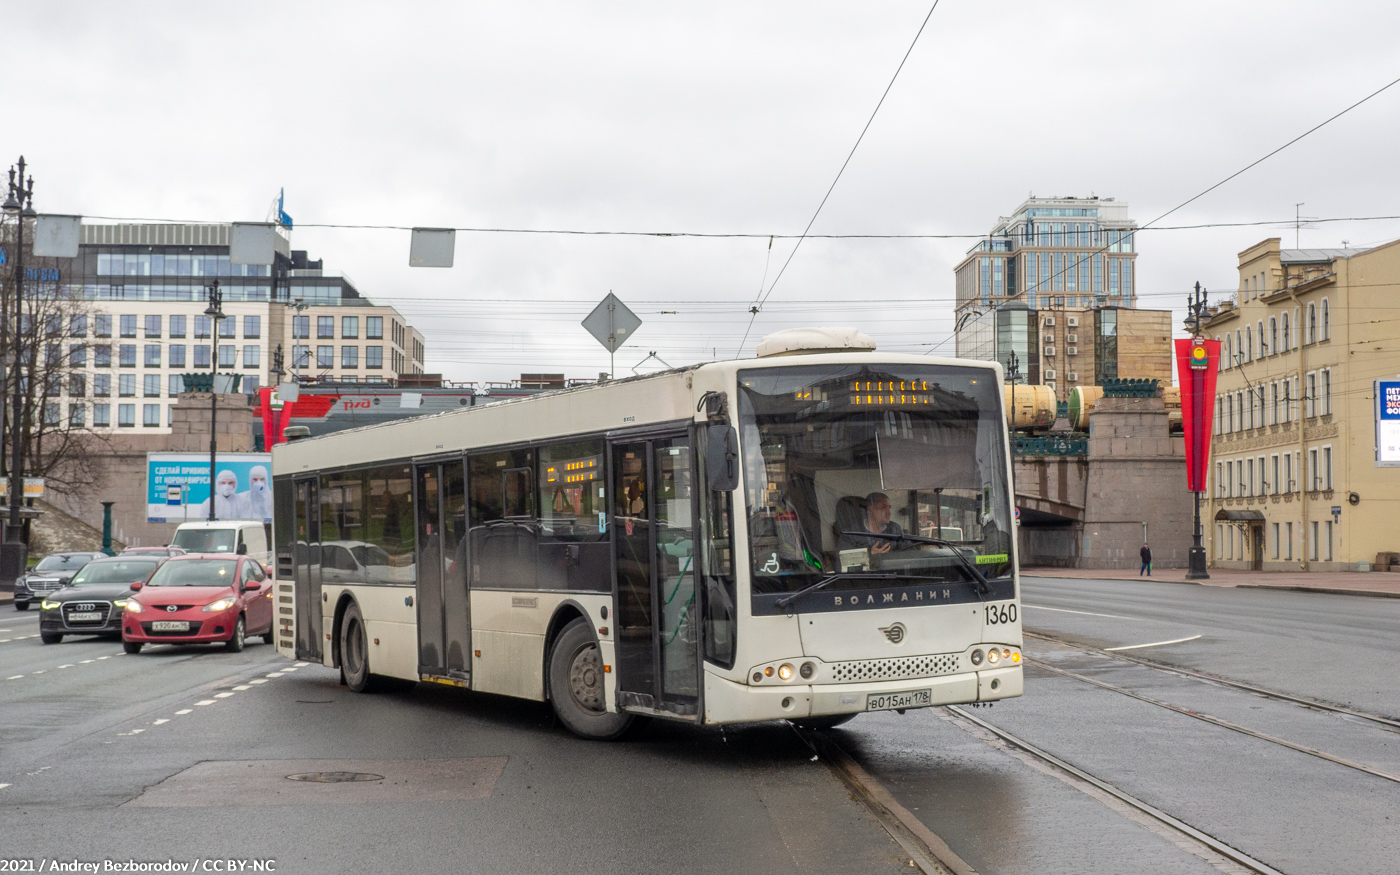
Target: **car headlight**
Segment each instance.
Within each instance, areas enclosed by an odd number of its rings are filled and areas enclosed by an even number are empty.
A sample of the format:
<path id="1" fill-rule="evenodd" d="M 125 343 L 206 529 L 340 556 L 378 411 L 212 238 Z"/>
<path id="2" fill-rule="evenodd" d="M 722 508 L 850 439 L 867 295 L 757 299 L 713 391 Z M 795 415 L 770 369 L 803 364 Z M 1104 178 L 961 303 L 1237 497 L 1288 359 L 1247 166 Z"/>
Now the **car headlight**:
<path id="1" fill-rule="evenodd" d="M 51 610 L 59 608 L 62 602 L 46 600 L 41 601 L 40 606 L 42 610 Z"/>
<path id="2" fill-rule="evenodd" d="M 119 599 L 114 601 L 114 606 L 118 609 L 125 609 L 130 600 L 127 599 Z"/>
<path id="3" fill-rule="evenodd" d="M 144 609 L 142 605 L 137 601 L 133 599 L 127 599 L 123 601 L 122 606 L 126 612 L 137 613 L 142 612 Z"/>
<path id="4" fill-rule="evenodd" d="M 218 612 L 226 610 L 235 604 L 236 599 L 232 597 L 226 597 L 215 601 L 203 607 L 201 612 Z"/>

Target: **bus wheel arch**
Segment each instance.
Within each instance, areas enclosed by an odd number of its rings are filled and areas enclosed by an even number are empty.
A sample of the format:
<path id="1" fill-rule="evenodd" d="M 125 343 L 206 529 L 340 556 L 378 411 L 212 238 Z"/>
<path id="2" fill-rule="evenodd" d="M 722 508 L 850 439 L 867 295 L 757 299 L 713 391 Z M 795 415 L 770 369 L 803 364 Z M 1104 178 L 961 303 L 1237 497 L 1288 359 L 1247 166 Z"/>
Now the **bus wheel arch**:
<path id="1" fill-rule="evenodd" d="M 341 636 L 343 622 L 346 611 L 352 604 L 358 607 L 352 594 L 344 592 L 339 597 L 336 605 L 330 638 L 332 661 L 332 667 L 342 667 Z"/>
<path id="2" fill-rule="evenodd" d="M 557 692 L 550 699 L 555 715 L 574 734 L 589 740 L 612 740 L 622 735 L 632 723 L 633 714 L 607 711 L 603 699 L 603 665 L 595 631 L 588 617 L 579 616 L 564 626 L 549 652 L 548 671 L 549 685 Z M 578 687 L 582 695 L 575 692 Z"/>

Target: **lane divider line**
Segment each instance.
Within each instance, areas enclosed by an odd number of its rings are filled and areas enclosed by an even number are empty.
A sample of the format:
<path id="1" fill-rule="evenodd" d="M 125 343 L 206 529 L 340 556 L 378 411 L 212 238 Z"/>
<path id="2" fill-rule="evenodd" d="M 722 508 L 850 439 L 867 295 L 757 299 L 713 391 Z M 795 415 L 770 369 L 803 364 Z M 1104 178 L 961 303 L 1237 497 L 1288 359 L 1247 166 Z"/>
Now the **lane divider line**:
<path id="1" fill-rule="evenodd" d="M 1187 642 L 1199 639 L 1203 636 L 1199 634 L 1193 636 L 1165 641 L 1118 647 L 1104 648 L 1105 651 L 1114 652 L 1147 648 Z"/>
<path id="2" fill-rule="evenodd" d="M 197 706 L 206 706 L 211 705 L 216 703 L 216 700 L 212 699 L 205 700 L 199 701 L 194 704 Z"/>
<path id="3" fill-rule="evenodd" d="M 214 694 L 216 699 L 227 698 L 235 695 L 235 692 L 225 691 Z"/>
<path id="4" fill-rule="evenodd" d="M 169 718 L 161 718 L 153 721 L 152 725 L 156 726 L 161 725 L 165 723 L 170 722 Z"/>
<path id="5" fill-rule="evenodd" d="M 192 713 L 192 709 L 187 708 L 175 712 L 176 715 L 183 715 L 187 714 Z"/>

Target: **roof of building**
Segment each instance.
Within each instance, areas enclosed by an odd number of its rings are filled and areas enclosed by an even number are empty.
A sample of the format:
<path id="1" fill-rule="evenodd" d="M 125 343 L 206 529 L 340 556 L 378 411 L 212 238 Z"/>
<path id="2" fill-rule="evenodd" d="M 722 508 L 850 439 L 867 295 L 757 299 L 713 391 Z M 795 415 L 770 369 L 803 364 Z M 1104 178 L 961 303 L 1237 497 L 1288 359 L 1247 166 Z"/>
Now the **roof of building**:
<path id="1" fill-rule="evenodd" d="M 1288 249 L 1280 250 L 1280 261 L 1284 264 L 1311 263 L 1322 263 L 1329 262 L 1336 258 L 1347 258 L 1365 251 L 1360 249 L 1339 248 L 1331 249 Z"/>

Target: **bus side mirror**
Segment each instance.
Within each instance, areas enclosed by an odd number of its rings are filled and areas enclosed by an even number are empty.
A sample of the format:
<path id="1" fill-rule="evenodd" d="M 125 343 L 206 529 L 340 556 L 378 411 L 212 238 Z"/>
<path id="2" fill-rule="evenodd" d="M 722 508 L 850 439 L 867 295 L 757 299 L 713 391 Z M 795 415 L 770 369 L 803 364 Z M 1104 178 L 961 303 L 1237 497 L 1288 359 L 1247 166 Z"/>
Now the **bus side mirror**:
<path id="1" fill-rule="evenodd" d="M 738 487 L 739 473 L 739 463 L 737 434 L 734 428 L 724 423 L 713 423 L 706 426 L 706 470 L 709 489 L 715 492 L 730 491 Z"/>

